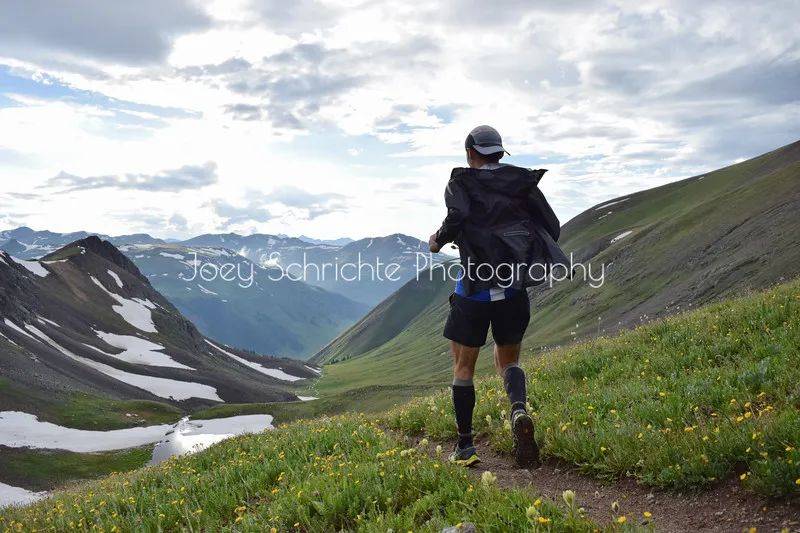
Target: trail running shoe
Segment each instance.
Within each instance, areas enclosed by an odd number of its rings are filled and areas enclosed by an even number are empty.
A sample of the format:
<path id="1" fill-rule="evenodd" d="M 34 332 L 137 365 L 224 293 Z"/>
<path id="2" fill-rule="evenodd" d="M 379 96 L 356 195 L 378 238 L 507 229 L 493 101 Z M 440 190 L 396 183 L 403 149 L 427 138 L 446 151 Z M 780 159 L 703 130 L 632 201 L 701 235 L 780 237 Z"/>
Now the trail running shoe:
<path id="1" fill-rule="evenodd" d="M 460 449 L 457 445 L 448 458 L 449 462 L 462 466 L 469 467 L 474 465 L 480 462 L 480 459 L 477 454 L 474 445 L 467 446 L 466 448 Z"/>
<path id="2" fill-rule="evenodd" d="M 534 425 L 532 419 L 528 413 L 521 409 L 514 412 L 511 420 L 513 439 L 513 448 L 517 464 L 524 468 L 534 467 L 539 465 L 539 450 L 534 437 Z"/>

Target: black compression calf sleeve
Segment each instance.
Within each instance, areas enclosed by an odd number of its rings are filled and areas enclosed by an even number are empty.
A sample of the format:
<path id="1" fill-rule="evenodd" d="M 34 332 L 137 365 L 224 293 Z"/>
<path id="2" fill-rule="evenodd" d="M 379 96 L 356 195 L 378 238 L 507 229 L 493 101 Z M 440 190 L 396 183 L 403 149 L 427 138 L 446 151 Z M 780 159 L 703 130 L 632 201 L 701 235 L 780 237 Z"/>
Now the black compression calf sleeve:
<path id="1" fill-rule="evenodd" d="M 475 404 L 475 389 L 472 380 L 463 380 L 457 379 L 453 381 L 452 391 L 452 395 L 459 436 L 459 448 L 463 448 L 472 444 L 472 421 Z"/>
<path id="2" fill-rule="evenodd" d="M 526 379 L 525 374 L 522 368 L 515 364 L 511 364 L 504 369 L 503 376 L 504 384 L 511 406 L 512 413 L 518 409 L 525 409 L 526 401 Z"/>

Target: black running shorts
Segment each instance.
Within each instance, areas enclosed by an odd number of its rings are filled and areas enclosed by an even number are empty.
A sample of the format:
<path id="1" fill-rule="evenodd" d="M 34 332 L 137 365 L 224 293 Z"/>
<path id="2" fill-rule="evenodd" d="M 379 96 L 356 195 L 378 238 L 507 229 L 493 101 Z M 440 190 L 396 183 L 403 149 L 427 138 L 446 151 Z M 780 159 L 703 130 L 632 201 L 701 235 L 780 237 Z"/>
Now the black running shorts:
<path id="1" fill-rule="evenodd" d="M 485 345 L 490 324 L 493 338 L 496 345 L 508 345 L 520 343 L 527 328 L 530 317 L 530 303 L 526 290 L 520 290 L 510 297 L 502 300 L 486 302 L 471 300 L 453 293 L 450 297 L 450 311 L 444 329 L 444 337 L 460 344 L 472 347 L 479 347 Z"/>

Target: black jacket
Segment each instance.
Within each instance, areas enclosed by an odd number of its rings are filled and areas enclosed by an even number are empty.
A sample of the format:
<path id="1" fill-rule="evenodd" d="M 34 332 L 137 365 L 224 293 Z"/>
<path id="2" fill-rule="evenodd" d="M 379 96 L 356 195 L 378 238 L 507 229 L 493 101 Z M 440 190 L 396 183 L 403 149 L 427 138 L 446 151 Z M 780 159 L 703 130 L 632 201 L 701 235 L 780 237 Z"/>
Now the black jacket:
<path id="1" fill-rule="evenodd" d="M 556 243 L 560 235 L 560 222 L 537 185 L 546 170 L 534 170 L 508 165 L 492 170 L 453 168 L 445 193 L 447 215 L 436 235 L 436 241 L 441 246 L 452 241 L 458 246 L 465 275 L 462 282 L 468 294 L 495 286 L 509 286 L 520 288 L 540 283 L 552 264 L 568 264 L 568 259 Z M 533 276 L 514 276 L 510 283 L 511 270 L 497 267 L 510 264 L 527 266 L 519 272 L 525 273 L 530 265 Z M 482 264 L 492 265 L 495 275 L 487 280 L 490 269 L 482 271 L 477 267 Z"/>

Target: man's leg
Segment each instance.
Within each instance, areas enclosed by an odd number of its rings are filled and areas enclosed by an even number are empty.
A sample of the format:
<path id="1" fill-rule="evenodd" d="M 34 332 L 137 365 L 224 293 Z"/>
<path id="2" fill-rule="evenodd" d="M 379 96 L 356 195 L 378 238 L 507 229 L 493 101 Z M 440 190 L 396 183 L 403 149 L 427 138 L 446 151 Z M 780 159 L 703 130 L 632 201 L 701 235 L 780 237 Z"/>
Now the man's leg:
<path id="1" fill-rule="evenodd" d="M 451 351 L 454 359 L 453 374 L 452 396 L 459 436 L 458 441 L 458 449 L 464 449 L 473 445 L 472 438 L 472 421 L 475 402 L 475 390 L 473 382 L 474 371 L 480 348 L 466 346 L 451 340 Z"/>
<path id="2" fill-rule="evenodd" d="M 539 451 L 534 436 L 534 427 L 532 419 L 526 412 L 526 378 L 523 369 L 519 366 L 520 344 L 496 345 L 494 351 L 495 366 L 503 381 L 511 406 L 511 412 L 510 417 L 516 462 L 523 467 L 536 466 L 539 462 Z"/>
<path id="3" fill-rule="evenodd" d="M 526 393 L 526 377 L 524 371 L 519 365 L 519 360 L 521 345 L 520 343 L 507 345 L 495 345 L 494 350 L 494 359 L 496 371 L 502 377 L 509 401 L 511 405 L 511 415 L 513 419 L 514 411 L 521 410 L 525 411 L 527 398 Z"/>

